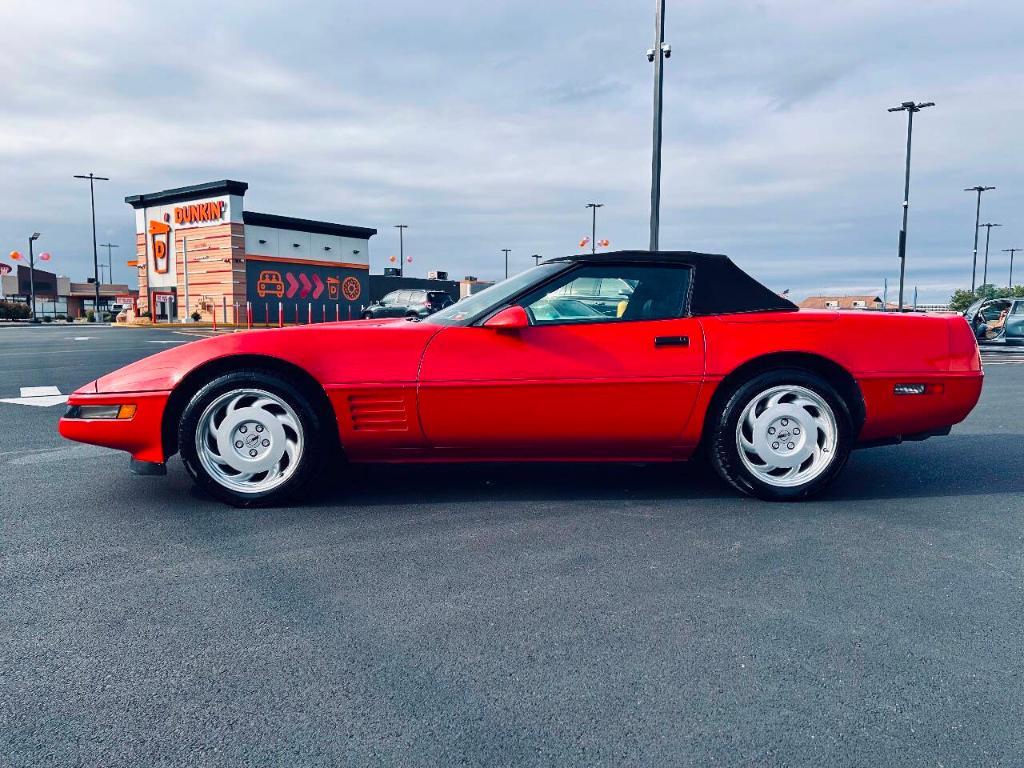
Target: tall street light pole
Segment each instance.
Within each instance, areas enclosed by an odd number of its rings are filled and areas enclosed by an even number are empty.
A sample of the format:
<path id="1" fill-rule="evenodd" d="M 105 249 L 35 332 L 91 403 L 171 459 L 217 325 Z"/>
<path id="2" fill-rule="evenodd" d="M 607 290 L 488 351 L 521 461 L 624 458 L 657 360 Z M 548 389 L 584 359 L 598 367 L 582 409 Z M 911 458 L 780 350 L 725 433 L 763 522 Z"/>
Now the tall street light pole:
<path id="1" fill-rule="evenodd" d="M 94 181 L 99 180 L 106 181 L 110 178 L 97 176 L 91 172 L 87 175 L 75 175 L 74 178 L 81 179 L 89 179 L 92 220 L 92 235 L 94 258 L 94 313 L 99 321 L 99 307 L 100 291 L 98 261 L 98 253 L 96 231 L 95 204 L 94 191 Z"/>
<path id="2" fill-rule="evenodd" d="M 112 273 L 112 263 L 111 248 L 120 247 L 116 244 L 108 243 L 100 244 L 100 247 L 106 247 L 108 251 L 108 279 L 109 283 L 113 284 Z"/>
<path id="3" fill-rule="evenodd" d="M 500 250 L 504 251 L 505 259 L 505 279 L 508 279 L 508 256 L 512 249 L 506 248 Z"/>
<path id="4" fill-rule="evenodd" d="M 989 245 L 991 229 L 994 227 L 999 227 L 1003 225 L 994 223 L 987 223 L 979 225 L 987 230 L 986 236 L 983 274 L 983 280 L 982 285 L 987 285 L 987 267 L 989 251 Z"/>
<path id="5" fill-rule="evenodd" d="M 592 254 L 596 252 L 596 212 L 598 208 L 603 207 L 603 203 L 587 203 L 585 207 L 592 210 L 592 227 L 591 246 Z"/>
<path id="6" fill-rule="evenodd" d="M 400 277 L 404 277 L 404 229 L 408 228 L 408 225 L 402 224 L 394 225 L 395 228 L 399 230 L 400 238 L 400 257 L 399 261 Z"/>
<path id="7" fill-rule="evenodd" d="M 1015 252 L 1022 250 L 1021 248 L 1011 248 L 1007 249 L 1003 249 L 1003 252 L 1007 252 L 1010 254 L 1009 275 L 1008 287 L 1012 289 L 1013 285 L 1012 279 L 1013 273 L 1013 268 L 1014 256 Z"/>
<path id="8" fill-rule="evenodd" d="M 913 115 L 925 108 L 934 106 L 934 102 L 918 103 L 911 101 L 905 101 L 899 107 L 889 108 L 889 112 L 907 111 L 908 119 L 905 166 L 905 188 L 903 202 L 902 225 L 899 236 L 899 242 L 898 253 L 900 261 L 900 275 L 898 307 L 898 311 L 903 312 L 907 227 L 909 201 L 911 150 Z"/>
<path id="9" fill-rule="evenodd" d="M 30 271 L 30 317 L 33 322 L 36 318 L 35 313 L 34 269 L 34 241 L 41 237 L 40 233 L 36 232 L 29 237 Z"/>
<path id="10" fill-rule="evenodd" d="M 973 253 L 972 274 L 971 293 L 974 294 L 976 287 L 976 270 L 978 251 L 978 237 L 980 226 L 980 212 L 981 196 L 983 192 L 987 191 L 994 190 L 995 186 L 985 186 L 979 185 L 969 188 L 965 188 L 964 191 L 973 191 L 977 193 L 976 216 L 976 222 L 974 230 L 974 242 Z"/>
<path id="11" fill-rule="evenodd" d="M 663 82 L 663 69 L 664 59 L 671 56 L 671 46 L 664 42 L 664 30 L 665 0 L 656 0 L 655 46 L 647 51 L 648 60 L 655 64 L 652 145 L 651 205 L 650 214 L 650 251 L 657 251 L 659 243 L 661 177 Z"/>

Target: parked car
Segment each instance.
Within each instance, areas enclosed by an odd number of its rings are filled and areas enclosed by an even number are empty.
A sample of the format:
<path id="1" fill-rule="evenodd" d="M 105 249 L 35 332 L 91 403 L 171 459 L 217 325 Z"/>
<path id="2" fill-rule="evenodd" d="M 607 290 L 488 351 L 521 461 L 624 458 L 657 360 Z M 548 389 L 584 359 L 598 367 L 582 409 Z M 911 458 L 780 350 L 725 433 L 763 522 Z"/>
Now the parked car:
<path id="1" fill-rule="evenodd" d="M 999 298 L 995 299 L 981 299 L 972 304 L 964 313 L 965 318 L 974 331 L 979 344 L 1008 345 L 1024 345 L 1024 298 Z"/>
<path id="2" fill-rule="evenodd" d="M 164 474 L 167 460 L 178 452 L 196 484 L 223 501 L 242 506 L 290 503 L 309 487 L 313 476 L 330 466 L 337 485 L 344 462 L 530 461 L 675 461 L 704 452 L 719 475 L 741 492 L 772 500 L 800 500 L 825 489 L 841 471 L 853 448 L 945 435 L 977 405 L 984 377 L 973 331 L 961 316 L 802 310 L 751 278 L 723 255 L 643 251 L 575 256 L 548 261 L 415 322 L 383 319 L 232 334 L 208 338 L 164 351 L 87 384 L 73 393 L 58 429 L 69 439 L 128 451 L 137 474 Z M 609 312 L 608 296 L 564 288 L 594 278 L 622 281 L 614 313 Z"/>
<path id="3" fill-rule="evenodd" d="M 364 319 L 390 318 L 399 317 L 422 319 L 433 313 L 450 306 L 453 302 L 450 296 L 444 291 L 421 289 L 404 289 L 390 292 L 377 302 L 373 303 L 364 310 L 362 315 Z"/>

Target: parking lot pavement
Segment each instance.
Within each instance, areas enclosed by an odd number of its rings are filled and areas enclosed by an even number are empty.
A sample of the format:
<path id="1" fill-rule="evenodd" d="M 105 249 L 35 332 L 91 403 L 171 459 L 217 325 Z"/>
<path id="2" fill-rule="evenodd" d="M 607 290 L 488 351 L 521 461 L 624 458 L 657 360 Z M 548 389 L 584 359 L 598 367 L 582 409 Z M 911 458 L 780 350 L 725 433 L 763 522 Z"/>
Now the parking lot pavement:
<path id="1" fill-rule="evenodd" d="M 1019 765 L 1024 746 L 1022 600 L 1024 596 L 1024 365 L 989 365 L 981 405 L 950 437 L 857 452 L 828 496 L 799 505 L 773 505 L 736 496 L 699 466 L 493 466 L 357 468 L 305 507 L 246 511 L 222 507 L 193 490 L 177 459 L 164 479 L 130 476 L 123 455 L 62 442 L 54 431 L 60 409 L 0 402 L 0 764 L 21 765 L 760 765 Z M 0 399 L 18 396 L 22 387 L 57 387 L 62 392 L 177 339 L 175 333 L 75 328 L 0 329 Z"/>

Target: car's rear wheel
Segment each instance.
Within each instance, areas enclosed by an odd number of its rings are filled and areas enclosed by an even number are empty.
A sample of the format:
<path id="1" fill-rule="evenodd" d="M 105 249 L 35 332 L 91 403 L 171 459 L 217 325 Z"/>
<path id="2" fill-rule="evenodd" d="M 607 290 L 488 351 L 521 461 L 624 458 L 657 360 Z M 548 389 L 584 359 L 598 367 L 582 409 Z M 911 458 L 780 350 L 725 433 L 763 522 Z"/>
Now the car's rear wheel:
<path id="1" fill-rule="evenodd" d="M 853 440 L 852 420 L 846 404 L 832 386 L 817 374 L 797 369 L 765 372 L 736 387 L 727 398 L 713 427 L 709 447 L 712 462 L 719 474 L 741 491 L 767 500 L 780 501 L 799 500 L 815 494 L 831 483 L 847 461 Z"/>
<path id="2" fill-rule="evenodd" d="M 180 424 L 179 445 L 184 464 L 196 483 L 215 497 L 237 506 L 258 506 L 294 502 L 306 490 L 323 461 L 326 447 L 321 422 L 310 402 L 294 383 L 276 374 L 253 370 L 234 372 L 214 379 L 194 394 L 184 411 Z"/>
<path id="3" fill-rule="evenodd" d="M 369 319 L 373 319 L 373 314 L 369 312 L 364 312 L 362 316 L 362 318 L 367 320 Z"/>

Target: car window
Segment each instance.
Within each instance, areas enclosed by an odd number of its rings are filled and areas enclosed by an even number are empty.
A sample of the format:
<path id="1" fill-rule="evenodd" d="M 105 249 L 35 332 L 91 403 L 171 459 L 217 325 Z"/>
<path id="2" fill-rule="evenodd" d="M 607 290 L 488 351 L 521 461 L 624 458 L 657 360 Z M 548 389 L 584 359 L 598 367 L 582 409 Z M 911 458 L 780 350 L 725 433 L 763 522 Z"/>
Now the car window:
<path id="1" fill-rule="evenodd" d="M 1024 301 L 1019 301 L 1014 303 L 1013 309 L 1011 314 L 1016 315 L 1024 315 Z"/>
<path id="2" fill-rule="evenodd" d="M 381 300 L 381 304 L 393 304 L 396 298 L 397 292 L 392 292 L 385 295 Z"/>
<path id="3" fill-rule="evenodd" d="M 467 296 L 428 317 L 424 322 L 441 325 L 467 325 L 475 321 L 489 311 L 500 306 L 518 294 L 566 269 L 566 264 L 553 262 L 536 266 L 476 293 Z"/>
<path id="4" fill-rule="evenodd" d="M 523 298 L 520 303 L 526 310 L 533 324 L 609 322 L 676 318 L 683 315 L 690 282 L 690 268 L 682 266 L 624 264 L 620 265 L 590 265 L 570 272 L 558 280 Z"/>
<path id="5" fill-rule="evenodd" d="M 993 321 L 998 319 L 1002 311 L 1009 308 L 1009 302 L 1003 301 L 995 301 L 983 307 L 980 313 L 981 317 L 986 321 Z"/>
<path id="6" fill-rule="evenodd" d="M 404 305 L 409 303 L 410 291 L 407 290 L 397 291 L 396 294 L 395 303 L 398 304 Z"/>

